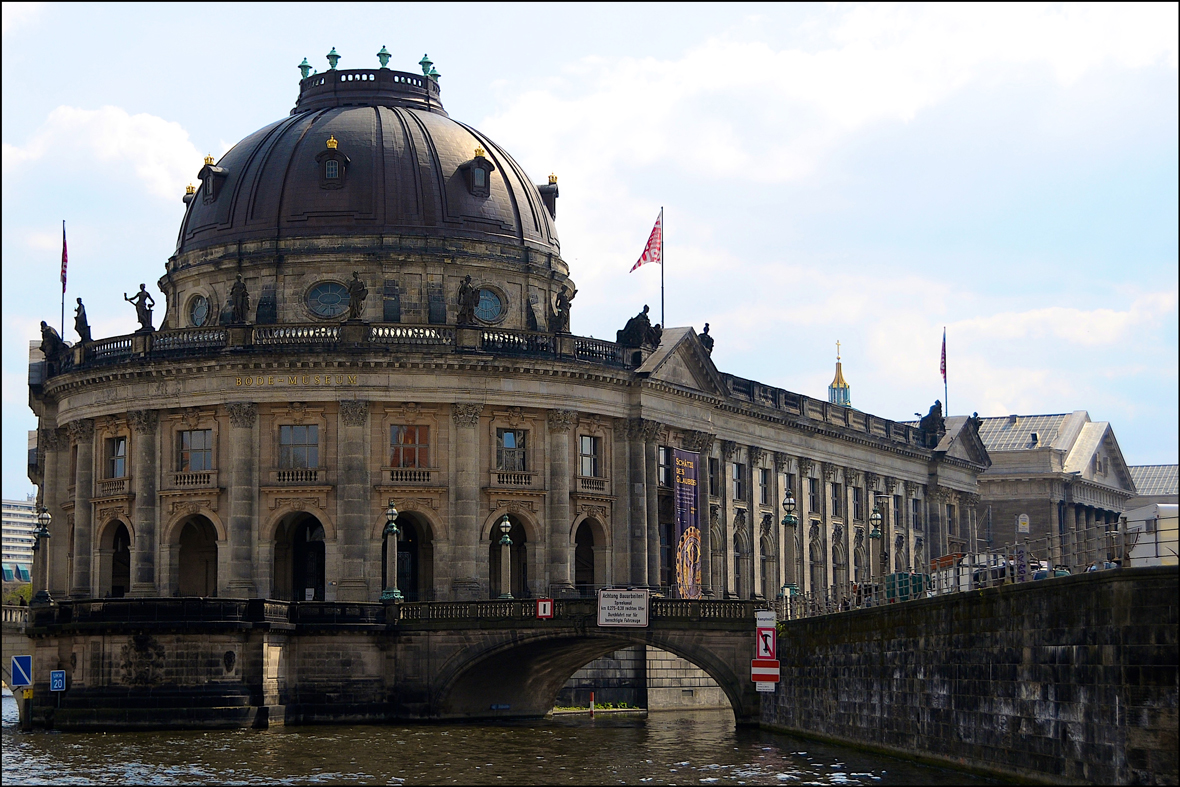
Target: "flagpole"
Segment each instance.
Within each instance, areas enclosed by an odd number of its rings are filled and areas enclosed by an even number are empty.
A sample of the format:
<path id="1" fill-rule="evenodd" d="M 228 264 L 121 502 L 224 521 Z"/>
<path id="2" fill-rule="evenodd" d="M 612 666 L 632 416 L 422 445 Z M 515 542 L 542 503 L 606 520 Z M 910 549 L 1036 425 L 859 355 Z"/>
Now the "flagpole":
<path id="1" fill-rule="evenodd" d="M 64 324 L 64 299 L 66 288 L 66 280 L 63 269 L 62 282 L 61 307 L 61 336 L 64 340 L 65 335 Z M 63 253 L 65 246 L 65 220 L 63 220 Z"/>
<path id="2" fill-rule="evenodd" d="M 945 365 L 946 341 L 946 330 L 944 326 L 943 349 L 943 360 L 944 392 L 944 410 L 946 417 L 950 416 L 947 376 Z"/>
<path id="3" fill-rule="evenodd" d="M 660 220 L 661 233 L 660 231 L 660 253 L 661 275 L 661 327 L 667 330 L 666 320 L 664 310 L 664 270 L 665 266 L 664 251 L 664 238 L 665 228 L 663 223 L 664 213 L 664 209 L 662 205 L 661 209 Z"/>

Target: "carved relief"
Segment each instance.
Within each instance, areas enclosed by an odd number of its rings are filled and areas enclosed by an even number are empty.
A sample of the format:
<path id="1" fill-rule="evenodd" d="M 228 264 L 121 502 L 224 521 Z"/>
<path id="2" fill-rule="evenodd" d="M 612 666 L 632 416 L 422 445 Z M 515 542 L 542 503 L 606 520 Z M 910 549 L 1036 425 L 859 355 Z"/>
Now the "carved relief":
<path id="1" fill-rule="evenodd" d="M 116 519 L 130 520 L 129 511 L 129 506 L 125 503 L 110 505 L 106 505 L 98 508 L 96 516 L 99 523 L 103 523 Z"/>
<path id="2" fill-rule="evenodd" d="M 891 495 L 895 494 L 896 490 L 898 489 L 899 483 L 896 478 L 886 475 L 884 480 L 886 493 Z"/>
<path id="3" fill-rule="evenodd" d="M 812 520 L 809 531 L 809 541 L 814 542 L 818 542 L 820 538 L 820 526 L 818 520 Z"/>
<path id="4" fill-rule="evenodd" d="M 548 427 L 551 432 L 565 433 L 569 431 L 573 425 L 577 422 L 578 414 L 576 410 L 550 410 L 548 413 Z"/>
<path id="5" fill-rule="evenodd" d="M 457 425 L 463 427 L 475 427 L 478 423 L 481 415 L 484 408 L 484 404 L 469 404 L 457 403 L 452 406 L 452 418 Z"/>
<path id="6" fill-rule="evenodd" d="M 767 536 L 772 532 L 774 523 L 773 515 L 769 513 L 764 513 L 761 520 L 761 532 L 763 536 Z"/>
<path id="7" fill-rule="evenodd" d="M 89 419 L 81 419 L 67 423 L 67 428 L 70 435 L 75 441 L 89 440 L 93 437 L 95 425 L 93 420 Z"/>
<path id="8" fill-rule="evenodd" d="M 760 464 L 766 452 L 762 448 L 755 446 L 750 446 L 748 449 L 749 462 L 751 466 L 756 466 Z"/>
<path id="9" fill-rule="evenodd" d="M 729 462 L 737 451 L 737 445 L 735 441 L 729 440 L 723 440 L 721 443 L 721 452 L 723 461 Z"/>
<path id="10" fill-rule="evenodd" d="M 661 423 L 641 418 L 633 418 L 627 420 L 627 434 L 629 438 L 637 440 L 649 441 L 654 440 L 663 426 Z"/>
<path id="11" fill-rule="evenodd" d="M 600 505 L 584 504 L 580 504 L 577 510 L 579 514 L 584 514 L 588 517 L 594 518 L 605 523 L 608 519 L 608 512 L 607 507 Z"/>
<path id="12" fill-rule="evenodd" d="M 422 408 L 418 403 L 412 402 L 407 402 L 402 404 L 401 409 L 401 413 L 404 419 L 408 422 L 413 422 L 420 418 L 422 413 Z"/>
<path id="13" fill-rule="evenodd" d="M 747 520 L 746 511 L 743 509 L 736 509 L 734 515 L 734 527 L 736 531 L 741 532 L 745 530 L 747 525 Z"/>
<path id="14" fill-rule="evenodd" d="M 850 486 L 856 486 L 860 485 L 862 478 L 862 473 L 859 471 L 851 467 L 843 467 L 843 474 L 845 483 Z"/>
<path id="15" fill-rule="evenodd" d="M 301 402 L 291 402 L 287 407 L 286 417 L 290 419 L 293 424 L 303 424 L 308 415 L 307 407 L 305 403 Z"/>
<path id="16" fill-rule="evenodd" d="M 842 540 L 844 529 L 842 523 L 834 523 L 832 533 L 833 537 L 833 541 L 838 543 Z"/>
<path id="17" fill-rule="evenodd" d="M 418 497 L 416 498 L 391 498 L 388 503 L 393 505 L 401 511 L 415 511 L 436 510 L 439 508 L 439 502 L 436 498 L 430 497 Z"/>
<path id="18" fill-rule="evenodd" d="M 44 451 L 56 451 L 65 449 L 68 445 L 68 438 L 63 432 L 55 428 L 40 428 L 38 431 L 38 436 L 37 440 L 38 448 Z"/>
<path id="19" fill-rule="evenodd" d="M 826 482 L 833 482 L 835 478 L 838 467 L 831 463 L 822 463 L 822 470 L 823 476 Z"/>
<path id="20" fill-rule="evenodd" d="M 715 439 L 715 435 L 699 431 L 686 431 L 683 436 L 682 445 L 685 450 L 707 454 L 711 449 Z"/>
<path id="21" fill-rule="evenodd" d="M 257 414 L 257 405 L 253 402 L 236 402 L 225 405 L 230 418 L 231 425 L 236 428 L 252 428 L 256 422 Z"/>
<path id="22" fill-rule="evenodd" d="M 710 523 L 713 528 L 719 527 L 720 511 L 720 507 L 716 505 L 710 505 Z"/>
<path id="23" fill-rule="evenodd" d="M 339 403 L 341 420 L 347 426 L 363 426 L 367 423 L 368 413 L 368 402 L 361 400 L 344 400 Z"/>
<path id="24" fill-rule="evenodd" d="M 808 458 L 801 457 L 797 460 L 801 478 L 809 477 L 815 465 L 814 461 Z"/>
<path id="25" fill-rule="evenodd" d="M 194 407 L 188 407 L 182 411 L 181 418 L 185 426 L 190 430 L 196 429 L 200 423 L 201 417 L 198 408 Z"/>
<path id="26" fill-rule="evenodd" d="M 134 410 L 128 412 L 128 419 L 132 427 L 137 434 L 154 434 L 158 421 L 158 411 L 154 410 Z"/>
<path id="27" fill-rule="evenodd" d="M 124 684 L 134 686 L 147 686 L 159 683 L 165 660 L 165 649 L 151 634 L 138 634 L 131 637 L 130 641 L 122 646 L 120 653 L 120 665 L 122 672 L 122 680 Z"/>
<path id="28" fill-rule="evenodd" d="M 871 493 L 877 490 L 877 486 L 879 477 L 876 473 L 870 472 L 864 472 L 864 478 L 866 489 Z"/>
<path id="29" fill-rule="evenodd" d="M 519 407 L 510 407 L 508 410 L 508 421 L 510 426 L 514 428 L 519 427 L 524 420 L 524 415 L 523 408 Z"/>
<path id="30" fill-rule="evenodd" d="M 783 473 L 788 469 L 790 457 L 788 454 L 776 451 L 774 454 L 774 465 L 777 473 Z"/>

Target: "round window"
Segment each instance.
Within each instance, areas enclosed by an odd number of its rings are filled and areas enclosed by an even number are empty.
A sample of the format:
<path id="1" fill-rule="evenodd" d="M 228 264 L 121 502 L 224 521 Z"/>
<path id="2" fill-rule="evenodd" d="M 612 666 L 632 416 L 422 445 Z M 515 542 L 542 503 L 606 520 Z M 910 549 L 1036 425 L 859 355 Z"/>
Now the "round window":
<path id="1" fill-rule="evenodd" d="M 480 292 L 480 296 L 478 304 L 475 310 L 475 316 L 480 320 L 486 322 L 491 322 L 497 320 L 500 316 L 502 312 L 502 304 L 500 298 L 493 291 L 483 288 Z"/>
<path id="2" fill-rule="evenodd" d="M 208 300 L 204 296 L 198 295 L 189 300 L 189 314 L 190 324 L 195 327 L 201 327 L 205 325 L 209 317 L 210 308 Z"/>
<path id="3" fill-rule="evenodd" d="M 333 282 L 323 282 L 316 285 L 307 293 L 307 304 L 310 310 L 317 316 L 327 318 L 335 317 L 347 311 L 349 300 L 348 289 L 341 284 Z"/>

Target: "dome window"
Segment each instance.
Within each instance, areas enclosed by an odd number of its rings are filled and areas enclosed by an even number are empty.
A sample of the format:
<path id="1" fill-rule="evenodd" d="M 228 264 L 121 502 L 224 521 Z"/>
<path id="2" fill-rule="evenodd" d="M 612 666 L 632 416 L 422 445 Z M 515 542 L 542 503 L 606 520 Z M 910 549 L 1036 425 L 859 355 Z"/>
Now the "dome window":
<path id="1" fill-rule="evenodd" d="M 476 146 L 473 159 L 460 166 L 460 171 L 464 174 L 468 190 L 474 196 L 484 198 L 490 196 L 490 173 L 495 170 L 495 165 L 486 158 L 486 151 L 480 146 Z"/>
<path id="2" fill-rule="evenodd" d="M 201 191 L 204 204 L 212 204 L 217 198 L 221 187 L 228 175 L 228 170 L 214 165 L 214 159 L 211 155 L 207 155 L 204 160 L 204 165 L 198 174 L 198 178 L 202 181 Z"/>
<path id="3" fill-rule="evenodd" d="M 332 134 L 326 142 L 326 148 L 317 155 L 315 160 L 320 170 L 320 188 L 325 189 L 339 189 L 345 185 L 347 169 L 351 160 L 338 149 L 338 142 Z"/>
<path id="4" fill-rule="evenodd" d="M 196 295 L 190 300 L 188 311 L 190 323 L 193 327 L 202 327 L 207 323 L 210 313 L 210 308 L 208 300 L 202 295 Z"/>
<path id="5" fill-rule="evenodd" d="M 484 322 L 495 322 L 500 318 L 503 312 L 502 301 L 496 293 L 489 289 L 481 289 L 479 295 L 479 301 L 475 310 L 475 316 L 480 320 Z"/>
<path id="6" fill-rule="evenodd" d="M 322 318 L 335 318 L 348 310 L 349 297 L 347 288 L 340 283 L 328 281 L 317 284 L 308 291 L 306 302 L 309 309 L 315 316 Z"/>

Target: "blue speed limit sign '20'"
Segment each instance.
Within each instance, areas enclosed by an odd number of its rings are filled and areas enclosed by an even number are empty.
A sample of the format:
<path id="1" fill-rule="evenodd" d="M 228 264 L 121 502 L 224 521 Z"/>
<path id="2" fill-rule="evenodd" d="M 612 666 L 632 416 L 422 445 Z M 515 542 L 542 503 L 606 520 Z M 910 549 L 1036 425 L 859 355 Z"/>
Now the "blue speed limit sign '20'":
<path id="1" fill-rule="evenodd" d="M 52 670 L 50 673 L 50 691 L 65 691 L 65 670 Z"/>

